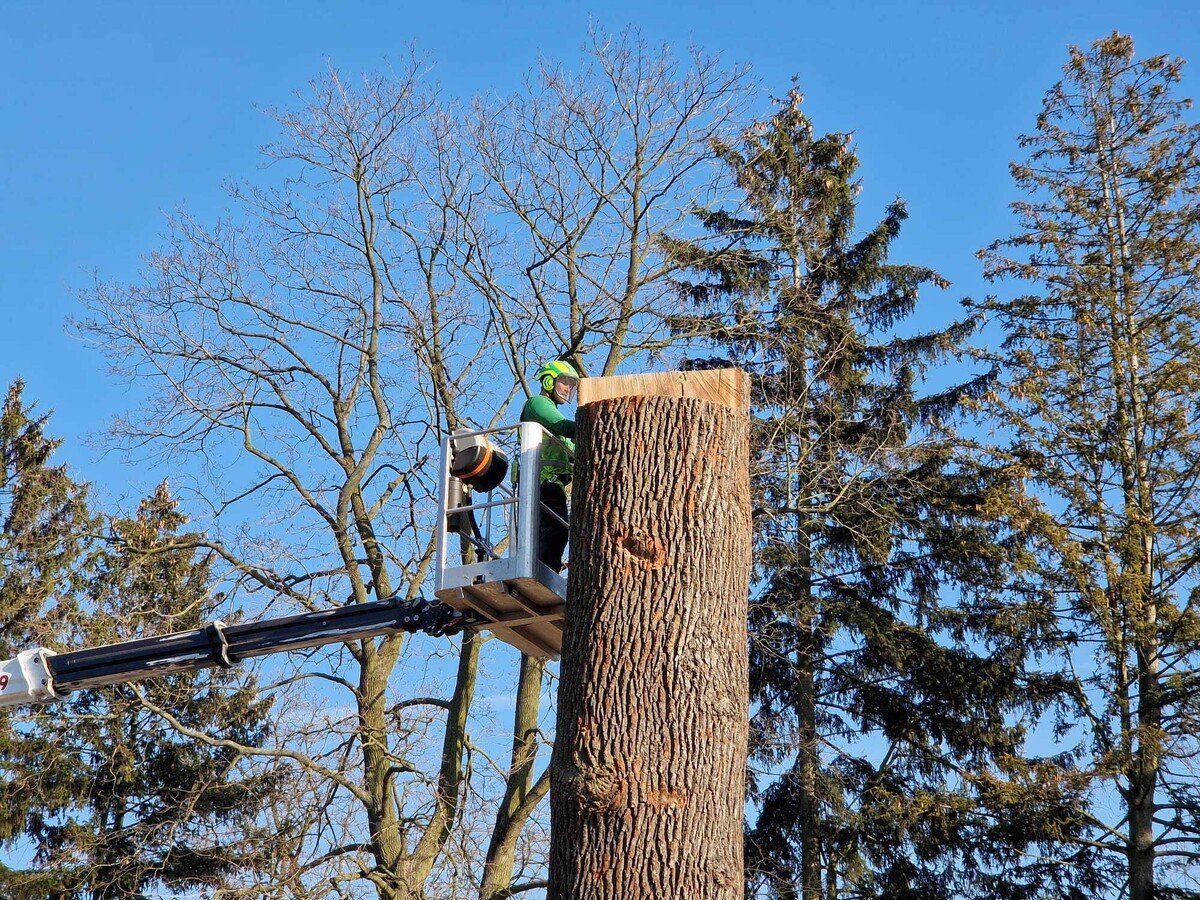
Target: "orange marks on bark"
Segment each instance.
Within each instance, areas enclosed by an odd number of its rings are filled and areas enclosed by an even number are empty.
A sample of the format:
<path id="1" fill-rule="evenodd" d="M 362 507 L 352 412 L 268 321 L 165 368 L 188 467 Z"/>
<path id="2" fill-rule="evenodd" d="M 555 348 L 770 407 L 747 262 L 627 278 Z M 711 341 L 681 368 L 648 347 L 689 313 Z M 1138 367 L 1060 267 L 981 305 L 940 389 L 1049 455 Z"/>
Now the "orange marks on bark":
<path id="1" fill-rule="evenodd" d="M 645 800 L 649 805 L 658 810 L 669 808 L 684 808 L 688 802 L 687 794 L 681 791 L 663 790 L 649 791 Z"/>
<path id="2" fill-rule="evenodd" d="M 618 545 L 623 551 L 636 559 L 638 565 L 645 569 L 658 569 L 664 567 L 667 556 L 667 550 L 654 536 L 643 530 L 635 528 L 619 534 Z"/>

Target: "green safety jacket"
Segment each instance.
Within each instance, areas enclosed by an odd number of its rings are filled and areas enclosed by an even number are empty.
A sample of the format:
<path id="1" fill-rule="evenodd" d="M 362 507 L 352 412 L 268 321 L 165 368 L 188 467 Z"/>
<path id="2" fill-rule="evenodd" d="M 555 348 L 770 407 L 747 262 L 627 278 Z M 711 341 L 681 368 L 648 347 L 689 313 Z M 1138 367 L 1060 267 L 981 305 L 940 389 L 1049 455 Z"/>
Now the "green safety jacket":
<path id="1" fill-rule="evenodd" d="M 550 397 L 540 393 L 528 399 L 522 410 L 520 422 L 536 422 L 561 440 L 548 439 L 544 442 L 541 455 L 541 480 L 546 481 L 555 481 L 565 486 L 570 483 L 573 465 L 572 458 L 574 451 L 575 421 L 563 415 Z"/>

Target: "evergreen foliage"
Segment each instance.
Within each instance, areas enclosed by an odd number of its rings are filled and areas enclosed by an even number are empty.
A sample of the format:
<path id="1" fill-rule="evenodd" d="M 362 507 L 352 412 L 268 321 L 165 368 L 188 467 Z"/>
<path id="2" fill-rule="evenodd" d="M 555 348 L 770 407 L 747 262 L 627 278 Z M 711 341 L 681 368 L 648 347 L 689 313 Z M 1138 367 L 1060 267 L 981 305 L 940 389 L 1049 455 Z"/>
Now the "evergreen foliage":
<path id="1" fill-rule="evenodd" d="M 6 658 L 31 644 L 55 635 L 64 625 L 72 607 L 59 603 L 57 598 L 73 594 L 88 546 L 86 536 L 95 527 L 89 518 L 84 487 L 75 483 L 65 468 L 50 461 L 60 442 L 45 435 L 46 416 L 38 416 L 24 398 L 24 384 L 18 380 L 9 387 L 0 417 L 0 647 L 0 658 Z"/>
<path id="2" fill-rule="evenodd" d="M 216 672 L 153 679 L 142 685 L 84 691 L 46 706 L 5 712 L 0 743 L 0 846 L 23 853 L 32 848 L 33 862 L 29 869 L 0 868 L 0 895 L 15 900 L 135 900 L 227 885 L 266 861 L 262 855 L 283 850 L 280 837 L 263 826 L 259 813 L 283 786 L 277 776 L 250 770 L 237 752 L 180 735 L 151 708 L 168 709 L 182 724 L 250 745 L 263 738 L 270 706 L 239 675 Z M 163 484 L 132 518 L 112 520 L 106 542 L 97 541 L 82 491 L 63 468 L 50 465 L 56 442 L 44 435 L 44 419 L 31 418 L 17 385 L 10 391 L 2 423 L 9 503 L 5 525 L 4 609 L 17 611 L 4 631 L 6 655 L 37 644 L 61 651 L 201 626 L 213 610 L 211 558 L 187 548 L 186 522 Z"/>
<path id="3" fill-rule="evenodd" d="M 1183 61 L 1162 55 L 1138 61 L 1130 37 L 1115 33 L 1086 49 L 1072 48 L 1063 79 L 1047 93 L 1035 132 L 1020 140 L 1029 155 L 1011 169 L 1024 198 L 1013 205 L 1018 231 L 983 252 L 989 277 L 1028 282 L 1031 294 L 981 303 L 1007 335 L 1002 349 L 991 357 L 1005 370 L 995 412 L 1014 437 L 1009 457 L 1024 469 L 1047 509 L 1040 564 L 1021 588 L 1054 599 L 1061 633 L 1059 664 L 1070 683 L 1076 711 L 1061 726 L 1062 766 L 1041 788 L 1049 797 L 1057 786 L 1075 795 L 1087 827 L 1076 846 L 1108 868 L 1103 895 L 1133 898 L 1200 896 L 1200 799 L 1196 775 L 1200 674 L 1200 493 L 1200 341 L 1200 127 L 1184 119 L 1191 102 L 1178 97 Z"/>
<path id="4" fill-rule="evenodd" d="M 1056 883 L 1051 867 L 1015 864 L 1024 841 L 1018 825 L 985 812 L 970 772 L 1018 752 L 1024 735 L 1014 716 L 1039 709 L 1054 696 L 1055 684 L 1025 674 L 1023 662 L 1048 625 L 1040 606 L 997 601 L 1012 570 L 1023 565 L 1024 533 L 1003 516 L 1020 503 L 1008 469 L 985 467 L 949 428 L 954 415 L 988 389 L 987 375 L 929 395 L 920 388 L 927 368 L 955 352 L 971 332 L 969 323 L 919 335 L 900 331 L 923 289 L 947 284 L 930 268 L 888 261 L 907 212 L 898 199 L 865 233 L 856 231 L 857 161 L 848 134 L 815 134 L 794 89 L 769 119 L 747 130 L 739 144 L 717 146 L 739 189 L 738 208 L 699 211 L 707 237 L 699 241 L 666 240 L 673 259 L 696 276 L 680 286 L 698 309 L 673 325 L 723 350 L 729 358 L 693 364 L 740 364 L 752 374 L 757 577 L 751 605 L 754 817 L 747 830 L 749 892 L 777 898 L 1035 896 L 1033 885 Z"/>

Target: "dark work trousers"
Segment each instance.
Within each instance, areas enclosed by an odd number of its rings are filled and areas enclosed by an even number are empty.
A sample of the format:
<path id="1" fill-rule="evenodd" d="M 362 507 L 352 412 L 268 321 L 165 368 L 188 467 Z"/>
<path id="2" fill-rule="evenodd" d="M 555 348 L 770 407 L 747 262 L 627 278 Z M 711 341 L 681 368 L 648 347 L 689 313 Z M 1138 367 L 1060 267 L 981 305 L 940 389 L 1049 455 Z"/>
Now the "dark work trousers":
<path id="1" fill-rule="evenodd" d="M 545 510 L 548 509 L 558 514 L 565 521 L 569 521 L 567 499 L 563 486 L 556 481 L 543 480 L 540 485 L 539 498 L 544 507 L 540 510 L 538 559 L 554 571 L 559 573 L 563 566 L 563 554 L 568 542 L 569 533 L 567 528 Z"/>

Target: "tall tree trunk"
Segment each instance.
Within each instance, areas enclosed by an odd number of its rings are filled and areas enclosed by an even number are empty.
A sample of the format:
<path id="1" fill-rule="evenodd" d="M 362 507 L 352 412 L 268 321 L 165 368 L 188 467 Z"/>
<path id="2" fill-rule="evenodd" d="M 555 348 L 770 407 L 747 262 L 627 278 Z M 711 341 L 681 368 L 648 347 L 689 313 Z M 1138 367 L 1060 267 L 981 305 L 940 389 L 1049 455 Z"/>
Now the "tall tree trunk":
<path id="1" fill-rule="evenodd" d="M 497 812 L 495 825 L 486 855 L 480 894 L 481 900 L 499 900 L 511 886 L 518 838 L 529 815 L 521 815 L 527 808 L 526 800 L 533 785 L 533 772 L 538 750 L 538 721 L 542 681 L 545 669 L 545 661 L 522 654 L 514 720 L 511 764 L 506 783 L 504 797 Z"/>
<path id="2" fill-rule="evenodd" d="M 401 885 L 409 894 L 397 895 L 416 900 L 425 896 L 425 886 L 454 826 L 467 776 L 464 764 L 464 755 L 467 739 L 467 722 L 477 680 L 481 639 L 467 630 L 462 636 L 455 687 L 446 717 L 435 803 L 418 841 L 399 869 Z"/>
<path id="3" fill-rule="evenodd" d="M 1161 758 L 1160 746 L 1162 709 L 1158 682 L 1157 613 L 1154 592 L 1154 493 L 1147 454 L 1147 432 L 1142 371 L 1144 350 L 1136 311 L 1138 288 L 1126 223 L 1127 201 L 1121 179 L 1122 164 L 1117 149 L 1120 140 L 1113 110 L 1117 103 L 1109 84 L 1102 121 L 1097 123 L 1097 146 L 1101 148 L 1102 176 L 1110 286 L 1110 341 L 1116 400 L 1116 424 L 1120 438 L 1124 520 L 1129 530 L 1127 570 L 1123 581 L 1123 597 L 1131 623 L 1136 669 L 1137 725 L 1129 743 L 1136 745 L 1129 768 L 1127 850 L 1130 900 L 1153 900 L 1155 893 L 1155 841 L 1153 820 Z"/>
<path id="4" fill-rule="evenodd" d="M 747 602 L 750 556 L 748 418 L 744 411 L 693 399 L 633 396 L 582 405 L 578 419 L 578 449 L 572 517 L 572 554 L 559 693 L 558 731 L 552 758 L 550 900 L 740 899 L 744 892 L 742 846 L 748 706 L 747 655 Z"/>
<path id="5" fill-rule="evenodd" d="M 1128 827 L 1128 867 L 1130 900 L 1154 900 L 1156 895 L 1154 870 L 1155 846 L 1153 821 L 1155 789 L 1157 778 L 1157 754 L 1140 749 L 1136 759 L 1137 774 L 1130 780 L 1128 791 L 1129 822 Z M 1148 740 L 1144 734 L 1140 740 Z"/>
<path id="6" fill-rule="evenodd" d="M 362 745 L 363 784 L 368 801 L 366 805 L 369 843 L 377 868 L 388 875 L 395 874 L 405 851 L 393 793 L 390 762 L 388 753 L 387 680 L 390 669 L 371 640 L 363 641 L 359 685 L 359 732 Z M 386 890 L 380 882 L 380 900 L 398 900 L 405 895 L 391 891 L 390 879 Z"/>
<path id="7" fill-rule="evenodd" d="M 1157 807 L 1156 796 L 1162 761 L 1162 687 L 1159 680 L 1160 663 L 1156 631 L 1158 626 L 1150 574 L 1149 555 L 1152 549 L 1144 544 L 1140 549 L 1145 556 L 1137 607 L 1139 618 L 1136 637 L 1138 718 L 1137 748 L 1132 765 L 1133 772 L 1128 789 L 1128 863 L 1130 900 L 1152 900 L 1156 897 L 1155 874 L 1156 841 L 1153 820 Z"/>
<path id="8" fill-rule="evenodd" d="M 797 703 L 798 743 L 796 771 L 800 784 L 797 812 L 801 828 L 801 897 L 805 900 L 822 900 L 822 879 L 819 810 L 817 787 L 819 764 L 818 749 L 816 668 L 817 664 L 817 644 L 814 632 L 815 621 L 810 588 L 802 601 L 804 605 L 797 627 L 803 641 L 797 665 Z M 806 589 L 810 580 L 806 571 L 805 575 Z"/>

